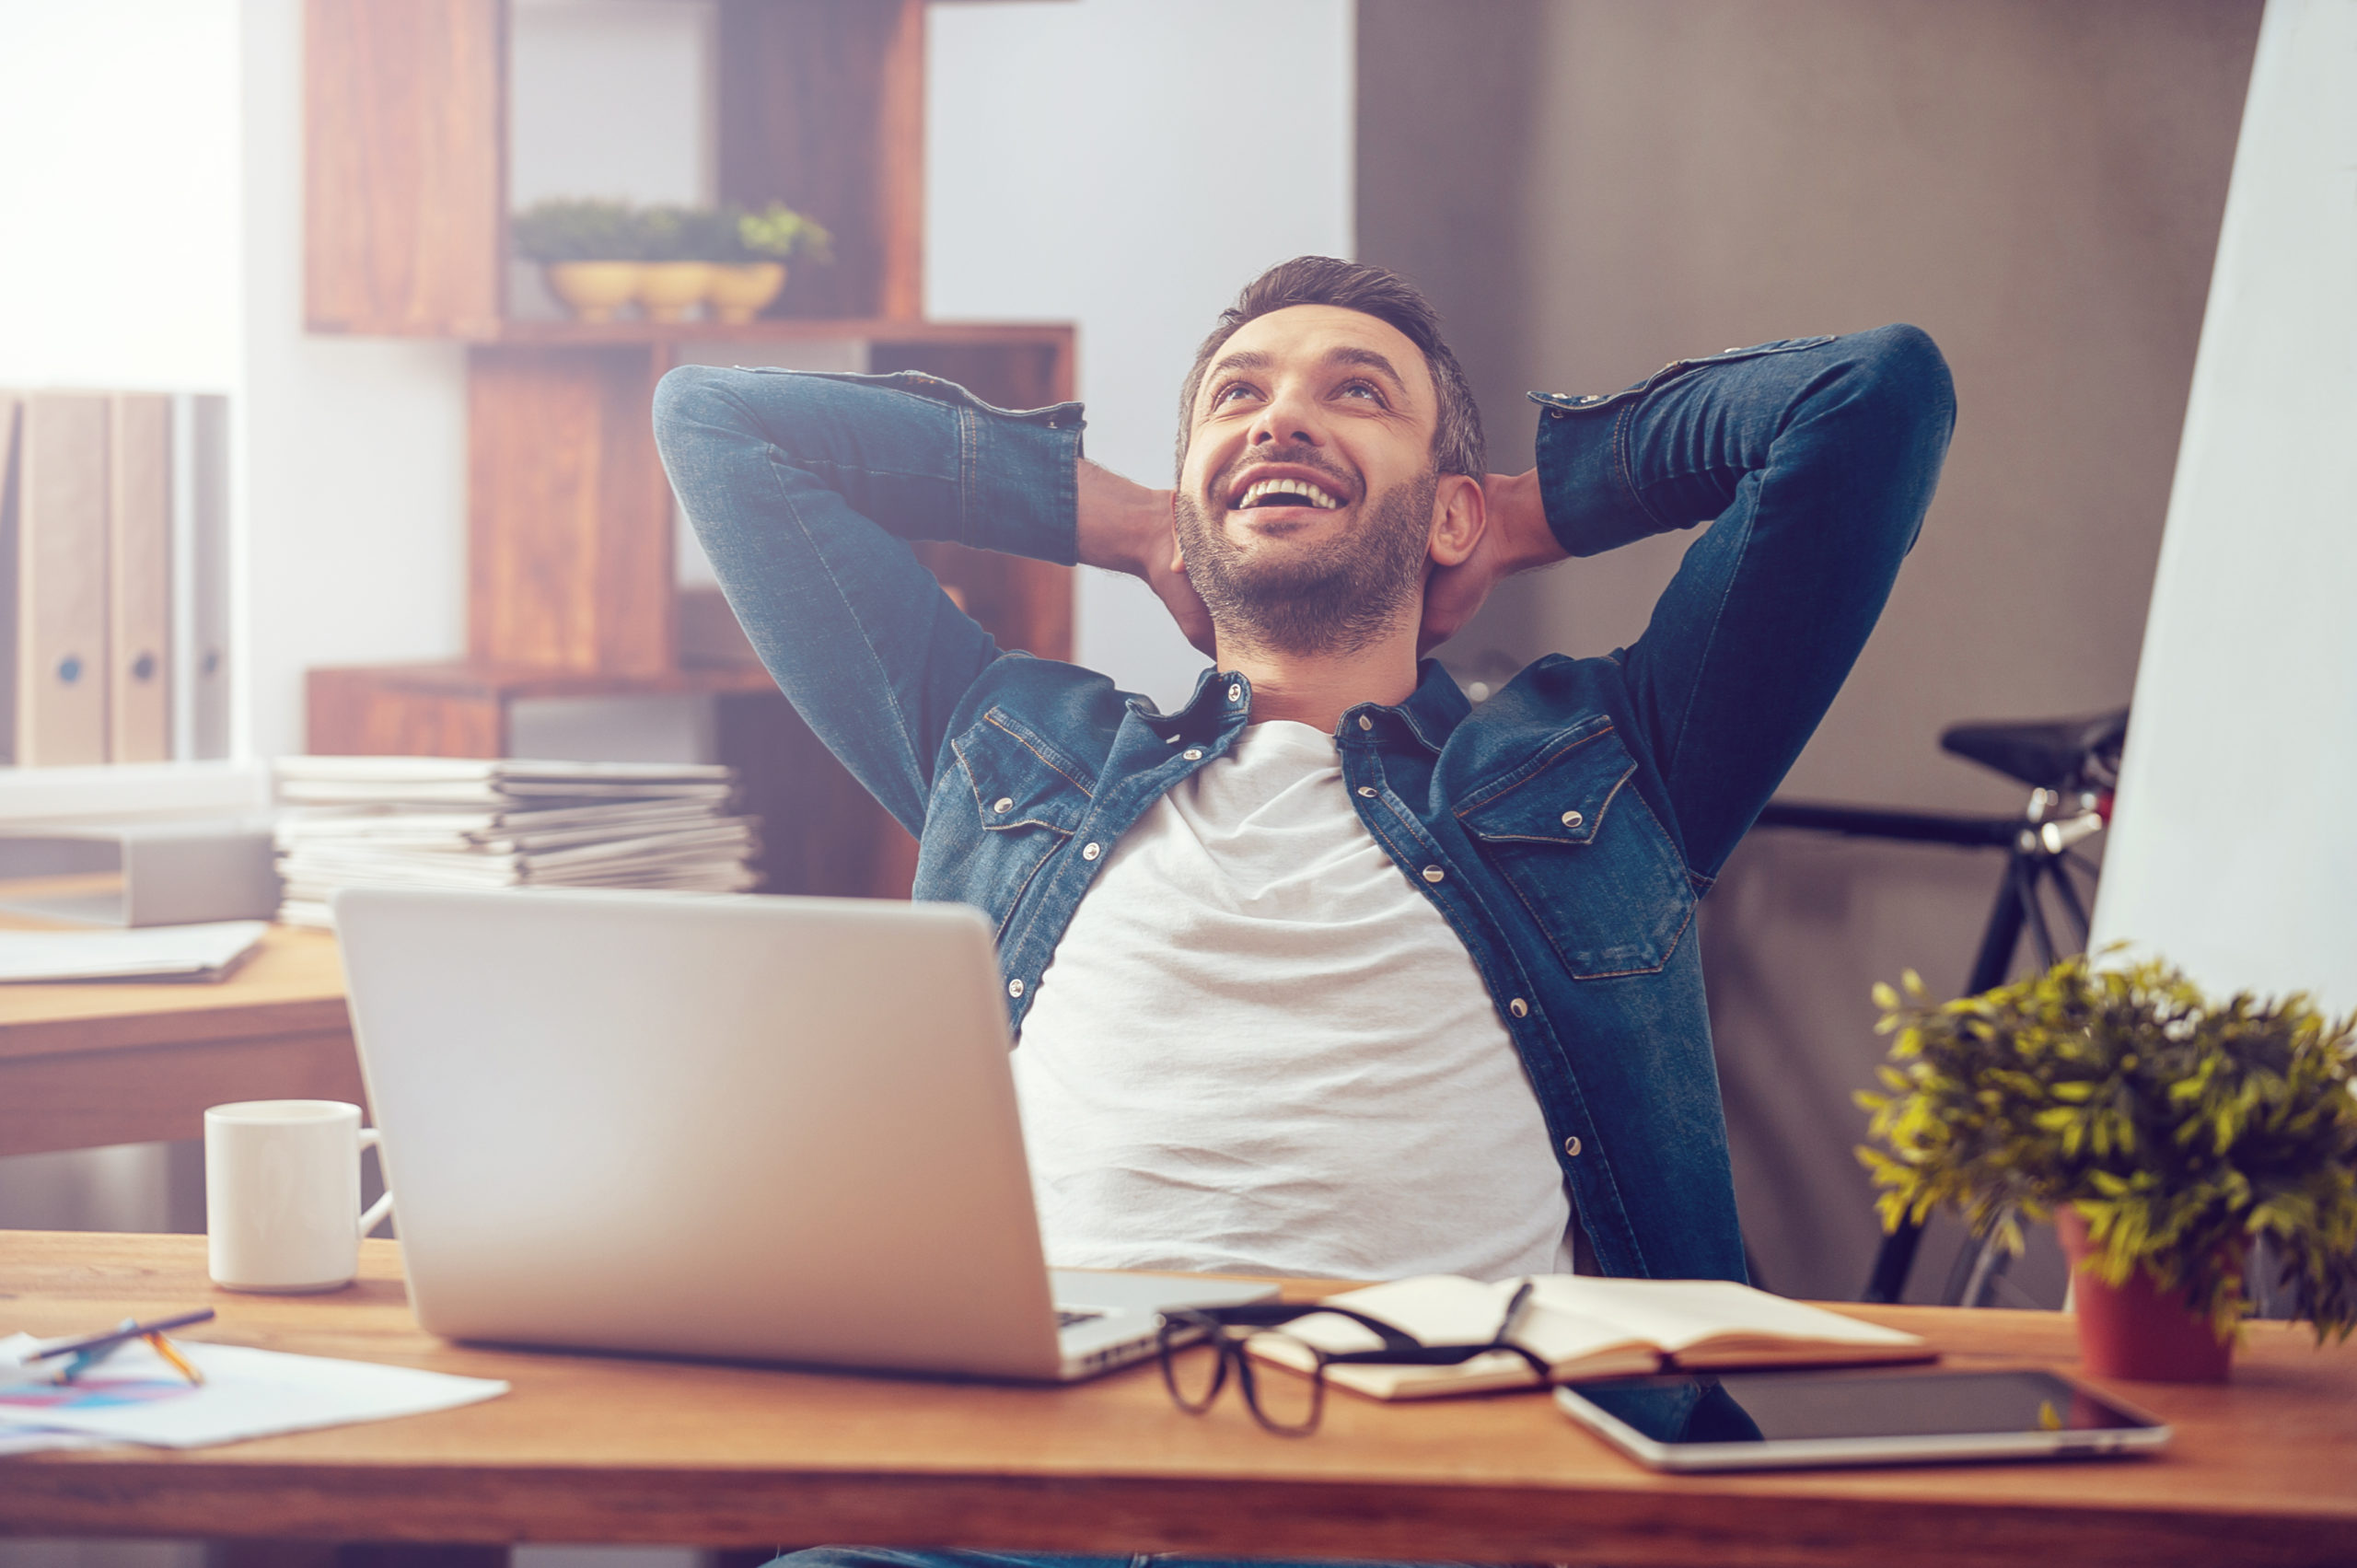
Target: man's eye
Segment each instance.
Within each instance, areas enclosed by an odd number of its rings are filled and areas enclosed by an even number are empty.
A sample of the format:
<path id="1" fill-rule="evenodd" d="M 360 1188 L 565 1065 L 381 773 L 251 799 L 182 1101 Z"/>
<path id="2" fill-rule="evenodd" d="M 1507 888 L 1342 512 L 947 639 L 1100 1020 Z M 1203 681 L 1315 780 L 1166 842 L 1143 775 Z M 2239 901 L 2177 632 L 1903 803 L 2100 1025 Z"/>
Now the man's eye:
<path id="1" fill-rule="evenodd" d="M 1353 380 L 1343 385 L 1340 389 L 1340 394 L 1346 397 L 1359 397 L 1380 403 L 1383 400 L 1380 389 L 1372 383 L 1364 380 Z"/>
<path id="2" fill-rule="evenodd" d="M 1214 406 L 1222 405 L 1232 401 L 1238 395 L 1250 395 L 1254 389 L 1248 384 L 1238 382 L 1228 384 L 1219 389 L 1213 398 Z"/>

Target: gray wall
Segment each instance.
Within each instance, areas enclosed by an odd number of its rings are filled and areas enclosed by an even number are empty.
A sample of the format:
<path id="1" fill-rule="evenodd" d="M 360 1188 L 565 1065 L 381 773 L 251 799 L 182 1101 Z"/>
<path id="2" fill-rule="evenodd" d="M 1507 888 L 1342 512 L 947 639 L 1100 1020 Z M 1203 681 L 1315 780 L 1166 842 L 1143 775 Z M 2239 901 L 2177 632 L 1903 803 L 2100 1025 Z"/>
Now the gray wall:
<path id="1" fill-rule="evenodd" d="M 2258 20 L 2260 0 L 1361 0 L 1358 254 L 1416 276 L 1435 297 L 1484 402 L 1494 468 L 1524 469 L 1536 420 L 1523 389 L 1611 390 L 1676 357 L 1771 338 L 1913 320 L 1942 343 L 1956 376 L 1960 418 L 1939 497 L 1881 626 L 1785 790 L 1793 796 L 1970 810 L 2018 810 L 2020 788 L 1938 752 L 1937 731 L 1959 718 L 2059 716 L 2128 701 Z M 1912 965 L 1936 988 L 1961 986 L 1997 867 L 1979 855 L 1759 833 L 1745 843 L 1705 908 L 1703 939 L 1747 1227 L 1769 1283 L 1794 1294 L 1853 1295 L 1875 1248 L 1866 1187 L 1849 1152 L 1864 1124 L 1849 1099 L 1880 1057 L 1867 986 Z M 1516 580 L 1446 656 L 1473 675 L 1553 651 L 1597 654 L 1633 638 L 1687 541 L 1679 536 Z M 2060 1299 L 2060 1271 L 2039 1259 L 2015 1275 L 2032 1299 Z M 1933 1248 L 1918 1272 L 1919 1295 L 1945 1271 Z"/>

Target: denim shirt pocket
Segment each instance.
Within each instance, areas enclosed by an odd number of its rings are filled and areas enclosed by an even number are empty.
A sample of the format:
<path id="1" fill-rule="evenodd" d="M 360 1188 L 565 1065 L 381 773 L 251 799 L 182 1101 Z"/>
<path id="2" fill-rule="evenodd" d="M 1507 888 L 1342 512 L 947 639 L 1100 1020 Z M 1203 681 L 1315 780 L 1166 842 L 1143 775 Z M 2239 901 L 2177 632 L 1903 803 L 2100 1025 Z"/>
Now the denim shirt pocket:
<path id="1" fill-rule="evenodd" d="M 959 766 L 942 774 L 932 808 L 963 815 L 970 828 L 958 878 L 967 899 L 981 896 L 1001 938 L 1039 869 L 1077 829 L 1093 796 L 1094 777 L 1077 760 L 995 705 L 949 744 Z"/>
<path id="2" fill-rule="evenodd" d="M 1455 814 L 1523 903 L 1574 979 L 1600 979 L 1657 971 L 1668 963 L 1691 920 L 1696 898 L 1674 844 L 1631 782 L 1638 765 L 1611 725 L 1592 722 L 1553 738 L 1538 757 L 1475 796 Z"/>

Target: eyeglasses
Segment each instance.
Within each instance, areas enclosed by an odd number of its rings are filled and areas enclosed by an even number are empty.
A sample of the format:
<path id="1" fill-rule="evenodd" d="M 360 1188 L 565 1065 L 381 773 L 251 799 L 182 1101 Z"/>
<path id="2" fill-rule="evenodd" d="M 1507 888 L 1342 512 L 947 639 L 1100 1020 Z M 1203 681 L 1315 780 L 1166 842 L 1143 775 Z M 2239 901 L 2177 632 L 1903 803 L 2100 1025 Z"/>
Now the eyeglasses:
<path id="1" fill-rule="evenodd" d="M 1353 1365 L 1450 1365 L 1499 1351 L 1521 1356 L 1543 1384 L 1550 1376 L 1546 1362 L 1507 1338 L 1533 1289 L 1527 1281 L 1512 1295 L 1497 1329 L 1487 1342 L 1428 1346 L 1387 1323 L 1346 1307 L 1311 1303 L 1255 1303 L 1209 1309 L 1174 1309 L 1165 1314 L 1156 1339 L 1160 1371 L 1173 1401 L 1190 1415 L 1208 1411 L 1233 1373 L 1250 1414 L 1265 1430 L 1283 1436 L 1307 1436 L 1321 1423 L 1328 1367 Z M 1246 1345 L 1256 1336 L 1281 1330 L 1283 1325 L 1322 1313 L 1342 1317 L 1373 1332 L 1382 1342 L 1378 1349 L 1331 1353 L 1295 1336 L 1284 1336 L 1306 1353 L 1312 1364 L 1306 1376 L 1261 1382 Z"/>

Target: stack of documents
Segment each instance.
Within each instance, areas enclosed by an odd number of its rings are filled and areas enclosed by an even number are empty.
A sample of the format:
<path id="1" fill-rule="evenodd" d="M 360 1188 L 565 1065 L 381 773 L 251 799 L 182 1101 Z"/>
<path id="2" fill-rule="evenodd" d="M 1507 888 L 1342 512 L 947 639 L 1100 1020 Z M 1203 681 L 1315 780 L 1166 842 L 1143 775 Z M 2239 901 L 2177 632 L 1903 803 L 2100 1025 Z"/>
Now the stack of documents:
<path id="1" fill-rule="evenodd" d="M 747 863 L 758 848 L 756 821 L 730 814 L 734 774 L 726 767 L 681 764 L 594 763 L 372 757 L 296 757 L 276 763 L 277 794 L 284 807 L 275 840 L 285 897 L 279 918 L 293 923 L 329 925 L 328 897 L 338 887 L 359 885 L 469 889 L 531 886 L 659 889 L 714 892 L 747 891 L 757 880 Z"/>

